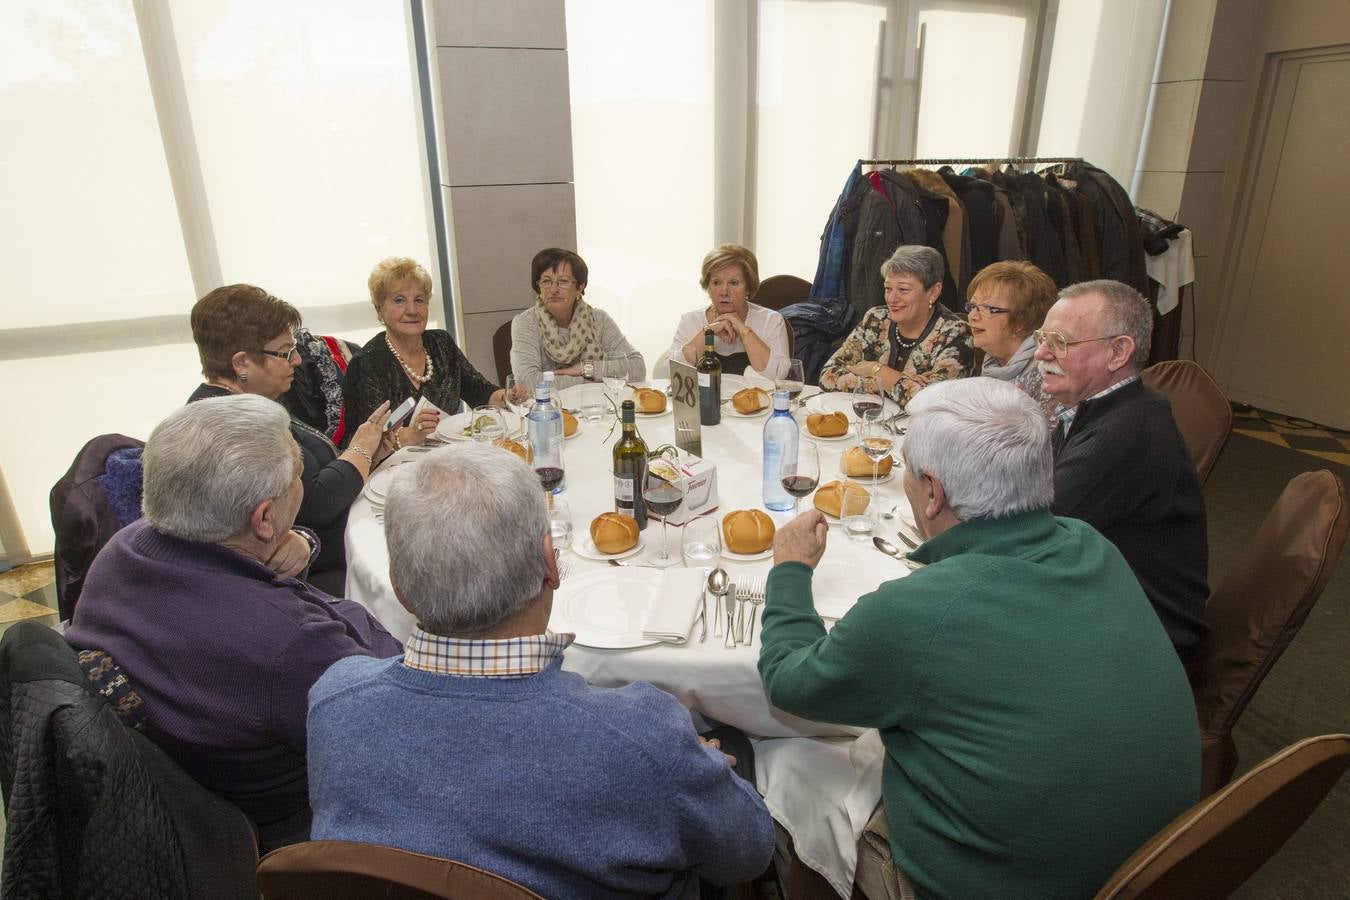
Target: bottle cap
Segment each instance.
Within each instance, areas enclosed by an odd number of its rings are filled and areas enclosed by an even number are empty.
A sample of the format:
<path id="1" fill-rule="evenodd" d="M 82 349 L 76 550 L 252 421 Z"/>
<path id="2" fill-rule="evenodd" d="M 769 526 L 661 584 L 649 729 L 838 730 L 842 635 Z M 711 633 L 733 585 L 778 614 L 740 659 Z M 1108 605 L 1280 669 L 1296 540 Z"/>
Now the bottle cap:
<path id="1" fill-rule="evenodd" d="M 635 405 L 633 400 L 623 400 L 621 407 L 621 421 L 625 424 L 631 424 L 635 422 Z"/>
<path id="2" fill-rule="evenodd" d="M 775 410 L 787 410 L 789 403 L 789 391 L 786 389 L 776 389 L 772 392 L 773 406 Z"/>

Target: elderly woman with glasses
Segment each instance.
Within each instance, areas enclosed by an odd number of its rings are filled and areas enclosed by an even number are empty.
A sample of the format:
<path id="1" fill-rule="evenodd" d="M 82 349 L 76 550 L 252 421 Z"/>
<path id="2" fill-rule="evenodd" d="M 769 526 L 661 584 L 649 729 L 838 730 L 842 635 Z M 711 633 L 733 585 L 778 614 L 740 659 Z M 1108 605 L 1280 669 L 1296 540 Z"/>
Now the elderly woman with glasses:
<path id="1" fill-rule="evenodd" d="M 1012 383 L 1038 403 L 1050 419 L 1057 404 L 1044 390 L 1041 371 L 1034 358 L 1036 344 L 1033 334 L 1040 326 L 1057 297 L 1056 287 L 1048 275 L 1030 262 L 1015 260 L 994 262 L 980 271 L 972 280 L 968 290 L 969 300 L 965 306 L 975 347 L 985 352 L 979 374 Z"/>
<path id="2" fill-rule="evenodd" d="M 511 371 L 518 384 L 529 386 L 536 382 L 543 371 L 553 371 L 556 389 L 602 377 L 597 365 L 606 357 L 626 360 L 625 380 L 638 381 L 645 377 L 646 369 L 642 355 L 633 348 L 610 316 L 583 300 L 588 278 L 588 266 L 577 253 L 561 248 L 545 248 L 534 256 L 531 266 L 531 284 L 536 296 L 534 305 L 513 318 L 511 326 Z"/>
<path id="3" fill-rule="evenodd" d="M 942 290 L 944 264 L 941 255 L 931 247 L 903 244 L 880 268 L 885 284 L 885 305 L 871 308 L 826 363 L 819 379 L 823 390 L 855 391 L 861 384 L 866 391 L 881 393 L 903 406 L 928 384 L 971 374 L 974 355 L 970 327 L 938 301 Z"/>
<path id="4" fill-rule="evenodd" d="M 237 284 L 218 288 L 199 300 L 191 311 L 191 326 L 206 381 L 189 396 L 189 402 L 234 394 L 256 394 L 276 402 L 290 387 L 300 358 L 294 333 L 301 325 L 300 314 L 288 303 L 253 285 Z M 390 407 L 385 403 L 372 410 L 356 429 L 346 449 L 340 452 L 326 434 L 291 415 L 290 430 L 301 450 L 303 497 L 295 522 L 317 534 L 317 546 L 313 548 L 299 531 L 279 547 L 274 568 L 283 575 L 299 575 L 308 563 L 310 583 L 340 597 L 345 591 L 345 529 L 349 507 L 359 494 L 373 466 L 391 449 L 382 441 Z"/>

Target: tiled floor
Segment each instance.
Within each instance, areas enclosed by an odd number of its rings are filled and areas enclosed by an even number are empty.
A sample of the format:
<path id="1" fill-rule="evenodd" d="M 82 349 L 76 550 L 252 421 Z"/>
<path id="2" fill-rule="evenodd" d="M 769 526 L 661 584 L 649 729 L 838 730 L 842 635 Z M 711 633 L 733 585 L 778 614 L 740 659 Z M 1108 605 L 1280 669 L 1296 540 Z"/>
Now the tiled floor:
<path id="1" fill-rule="evenodd" d="M 13 623 L 29 619 L 36 619 L 48 625 L 55 625 L 58 619 L 56 611 L 58 605 L 55 585 L 54 565 L 50 561 L 23 566 L 0 573 L 0 634 Z"/>
<path id="2" fill-rule="evenodd" d="M 1345 465 L 1350 465 L 1350 433 L 1322 428 L 1313 423 L 1254 408 L 1234 412 L 1233 431 L 1281 447 L 1287 448 Z"/>

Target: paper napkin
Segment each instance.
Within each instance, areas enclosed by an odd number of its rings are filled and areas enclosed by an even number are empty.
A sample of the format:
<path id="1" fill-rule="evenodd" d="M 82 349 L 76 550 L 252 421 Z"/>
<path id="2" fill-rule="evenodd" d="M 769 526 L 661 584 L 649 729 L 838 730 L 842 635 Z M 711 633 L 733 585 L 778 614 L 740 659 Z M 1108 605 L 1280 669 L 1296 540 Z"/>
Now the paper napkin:
<path id="1" fill-rule="evenodd" d="M 663 570 L 660 585 L 643 625 L 643 638 L 678 644 L 685 642 L 701 609 L 704 578 L 702 569 L 671 568 Z"/>

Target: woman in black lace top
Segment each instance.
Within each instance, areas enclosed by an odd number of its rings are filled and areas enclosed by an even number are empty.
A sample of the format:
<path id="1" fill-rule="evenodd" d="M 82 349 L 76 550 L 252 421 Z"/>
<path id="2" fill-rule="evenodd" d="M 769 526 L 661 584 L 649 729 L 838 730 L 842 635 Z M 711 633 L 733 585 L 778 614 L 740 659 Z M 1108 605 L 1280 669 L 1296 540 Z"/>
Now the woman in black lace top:
<path id="1" fill-rule="evenodd" d="M 409 397 L 424 398 L 447 415 L 456 414 L 462 401 L 473 407 L 485 405 L 505 407 L 504 391 L 487 379 L 469 362 L 448 332 L 438 329 L 427 330 L 432 282 L 424 267 L 409 258 L 391 257 L 377 264 L 368 281 L 371 300 L 385 330 L 368 342 L 349 365 L 344 388 L 348 410 L 358 421 L 386 401 L 392 409 Z M 423 443 L 436 427 L 439 415 L 436 409 L 427 409 L 395 432 L 395 445 L 401 447 Z"/>

